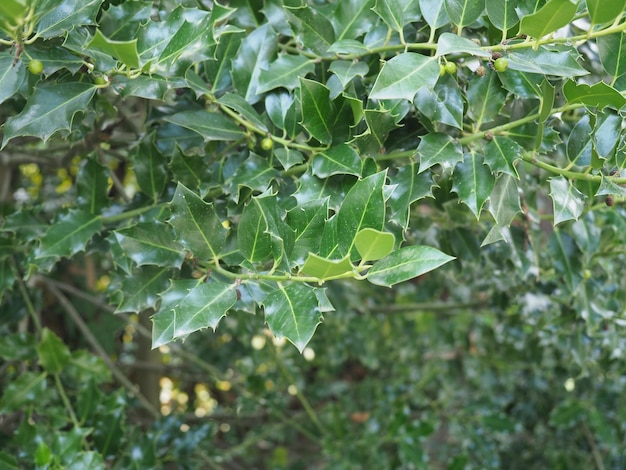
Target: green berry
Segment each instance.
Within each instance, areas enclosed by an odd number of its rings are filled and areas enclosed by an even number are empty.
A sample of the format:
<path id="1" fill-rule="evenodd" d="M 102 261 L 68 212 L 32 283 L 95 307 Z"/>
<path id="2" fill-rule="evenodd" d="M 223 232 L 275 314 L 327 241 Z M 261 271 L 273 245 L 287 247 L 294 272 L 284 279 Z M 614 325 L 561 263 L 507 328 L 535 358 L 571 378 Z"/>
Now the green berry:
<path id="1" fill-rule="evenodd" d="M 93 79 L 95 84 L 98 85 L 104 85 L 108 84 L 108 80 L 104 76 L 100 75 L 95 75 Z"/>
<path id="2" fill-rule="evenodd" d="M 440 64 L 439 76 L 442 77 L 445 75 L 446 71 L 446 67 L 442 64 Z"/>
<path id="3" fill-rule="evenodd" d="M 274 143 L 272 139 L 268 137 L 266 137 L 262 139 L 261 144 L 261 148 L 264 150 L 268 151 L 272 149 L 274 145 Z"/>
<path id="4" fill-rule="evenodd" d="M 43 63 L 39 60 L 35 59 L 31 59 L 28 65 L 29 72 L 34 75 L 40 75 L 43 71 L 44 67 Z"/>
<path id="5" fill-rule="evenodd" d="M 501 58 L 496 59 L 494 63 L 494 69 L 498 72 L 503 72 L 507 70 L 508 66 L 508 60 L 504 58 L 500 57 Z"/>
<path id="6" fill-rule="evenodd" d="M 457 65 L 453 62 L 447 62 L 445 65 L 445 72 L 452 75 L 456 73 L 457 71 Z"/>

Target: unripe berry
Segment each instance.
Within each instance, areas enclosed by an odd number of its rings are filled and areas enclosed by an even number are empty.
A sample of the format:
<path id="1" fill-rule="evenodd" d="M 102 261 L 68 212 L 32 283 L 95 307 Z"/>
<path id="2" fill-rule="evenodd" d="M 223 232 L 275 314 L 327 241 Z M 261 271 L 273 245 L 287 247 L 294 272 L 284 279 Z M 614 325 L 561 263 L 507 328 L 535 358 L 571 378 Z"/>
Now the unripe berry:
<path id="1" fill-rule="evenodd" d="M 457 65 L 453 62 L 447 62 L 445 65 L 445 71 L 450 74 L 455 74 L 457 71 Z"/>
<path id="2" fill-rule="evenodd" d="M 274 143 L 272 139 L 268 137 L 266 137 L 262 139 L 261 144 L 260 144 L 262 149 L 268 151 L 272 149 L 274 145 Z"/>
<path id="3" fill-rule="evenodd" d="M 40 75 L 43 71 L 44 67 L 43 63 L 39 60 L 35 59 L 31 59 L 28 65 L 29 72 L 34 75 Z"/>
<path id="4" fill-rule="evenodd" d="M 507 70 L 508 66 L 508 60 L 504 58 L 501 57 L 494 61 L 494 69 L 498 72 L 503 72 Z"/>

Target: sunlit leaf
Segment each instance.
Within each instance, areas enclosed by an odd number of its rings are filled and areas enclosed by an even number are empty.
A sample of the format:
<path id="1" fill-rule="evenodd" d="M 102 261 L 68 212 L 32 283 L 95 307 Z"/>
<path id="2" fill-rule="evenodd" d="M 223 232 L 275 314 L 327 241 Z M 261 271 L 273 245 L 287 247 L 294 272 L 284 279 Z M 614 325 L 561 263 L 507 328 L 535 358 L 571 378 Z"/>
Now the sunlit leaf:
<path id="1" fill-rule="evenodd" d="M 550 178 L 550 195 L 553 201 L 554 217 L 554 223 L 555 225 L 568 220 L 577 219 L 581 216 L 585 205 L 585 196 L 574 187 L 572 183 L 560 175 L 559 177 Z"/>
<path id="2" fill-rule="evenodd" d="M 424 86 L 433 88 L 439 76 L 439 66 L 433 58 L 419 54 L 410 52 L 406 52 L 398 55 L 386 62 L 376 80 L 369 96 L 374 99 L 403 99 L 412 100 L 419 89 Z"/>

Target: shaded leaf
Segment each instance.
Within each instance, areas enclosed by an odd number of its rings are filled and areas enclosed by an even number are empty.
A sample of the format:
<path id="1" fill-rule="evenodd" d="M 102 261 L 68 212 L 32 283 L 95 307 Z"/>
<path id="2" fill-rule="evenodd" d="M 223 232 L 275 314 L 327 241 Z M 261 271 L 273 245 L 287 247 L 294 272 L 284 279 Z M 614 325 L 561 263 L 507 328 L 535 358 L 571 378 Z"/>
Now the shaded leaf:
<path id="1" fill-rule="evenodd" d="M 406 24 L 411 22 L 416 21 L 420 18 L 420 12 L 418 0 L 377 0 L 376 4 L 373 10 L 391 29 L 398 32 L 402 32 Z"/>
<path id="2" fill-rule="evenodd" d="M 238 195 L 241 188 L 246 187 L 254 191 L 263 192 L 268 189 L 272 181 L 279 176 L 279 172 L 271 167 L 268 160 L 252 152 L 249 157 L 238 168 L 232 178 L 232 183 L 236 188 L 234 192 L 236 195 L 234 199 L 237 203 L 239 199 Z"/>
<path id="3" fill-rule="evenodd" d="M 460 145 L 454 141 L 450 136 L 446 134 L 431 133 L 422 137 L 418 146 L 417 151 L 419 158 L 419 171 L 420 173 L 437 164 L 450 167 L 456 163 L 463 160 L 463 153 Z"/>
<path id="4" fill-rule="evenodd" d="M 596 39 L 601 63 L 606 72 L 612 76 L 617 77 L 621 76 L 626 73 L 626 36 L 622 32 L 609 35 L 601 36 Z"/>
<path id="5" fill-rule="evenodd" d="M 152 347 L 153 349 L 175 340 L 176 316 L 174 309 L 184 297 L 186 297 L 191 290 L 203 282 L 202 280 L 190 279 L 183 280 L 170 280 L 170 286 L 164 291 L 159 294 L 161 301 L 158 313 L 152 316 L 153 327 L 152 330 Z"/>
<path id="6" fill-rule="evenodd" d="M 166 186 L 168 179 L 165 157 L 158 149 L 152 140 L 144 141 L 139 146 L 135 155 L 133 169 L 136 176 L 138 185 L 142 192 L 151 198 L 156 202 Z"/>
<path id="7" fill-rule="evenodd" d="M 562 231 L 557 229 L 552 235 L 549 242 L 549 252 L 556 270 L 564 279 L 570 293 L 574 292 L 582 280 L 582 274 L 583 270 L 581 261 L 582 255 L 571 237 Z"/>
<path id="8" fill-rule="evenodd" d="M 427 196 L 432 196 L 432 186 L 434 185 L 431 173 L 418 173 L 418 166 L 412 163 L 412 164 L 399 168 L 396 174 L 389 176 L 391 185 L 395 187 L 389 199 L 389 205 L 392 212 L 390 219 L 397 222 L 400 226 L 406 229 L 409 223 L 411 204 Z"/>
<path id="9" fill-rule="evenodd" d="M 237 296 L 234 285 L 218 282 L 209 282 L 200 284 L 190 289 L 187 295 L 180 299 L 172 309 L 175 315 L 175 322 L 173 334 L 174 339 L 184 336 L 201 329 L 210 327 L 215 330 L 221 318 L 225 316 L 228 310 L 234 306 L 237 300 Z"/>
<path id="10" fill-rule="evenodd" d="M 189 111 L 182 111 L 172 115 L 166 116 L 165 120 L 171 123 L 191 130 L 199 134 L 205 141 L 218 140 L 237 140 L 243 138 L 244 134 L 241 129 L 230 120 L 223 115 L 202 110 L 191 110 Z"/>
<path id="11" fill-rule="evenodd" d="M 521 158 L 523 148 L 513 140 L 506 137 L 496 136 L 484 147 L 485 155 L 485 163 L 487 163 L 493 172 L 497 173 L 501 172 L 506 173 L 518 179 L 519 175 L 515 166 L 515 162 Z"/>
<path id="12" fill-rule="evenodd" d="M 361 160 L 359 156 L 353 148 L 346 144 L 340 144 L 318 153 L 315 156 L 312 163 L 313 174 L 320 178 L 325 178 L 332 175 L 339 174 L 348 174 L 356 176 L 361 176 Z"/>
<path id="13" fill-rule="evenodd" d="M 101 212 L 109 203 L 107 195 L 109 173 L 108 169 L 98 163 L 97 159 L 93 155 L 84 161 L 80 169 L 76 178 L 77 192 L 77 203 L 90 214 L 98 216 Z"/>
<path id="14" fill-rule="evenodd" d="M 139 67 L 139 57 L 137 49 L 137 39 L 125 41 L 115 40 L 110 39 L 104 36 L 100 29 L 97 29 L 92 39 L 86 46 L 86 48 L 94 49 L 107 54 L 117 59 L 125 65 L 129 67 Z"/>
<path id="15" fill-rule="evenodd" d="M 35 30 L 38 36 L 46 39 L 58 36 L 62 36 L 67 32 L 79 26 L 95 24 L 97 15 L 103 0 L 66 0 L 59 2 L 51 9 L 45 12 L 40 18 Z"/>
<path id="16" fill-rule="evenodd" d="M 13 56 L 9 55 L 8 56 L 0 57 L 0 103 L 4 102 L 18 91 L 26 79 L 26 68 L 24 62 L 20 60 L 17 63 L 13 64 L 14 60 Z"/>
<path id="17" fill-rule="evenodd" d="M 486 0 L 486 12 L 491 22 L 499 29 L 505 32 L 517 24 L 519 20 L 516 10 L 518 2 L 517 0 L 508 0 L 504 1 L 500 0 Z"/>
<path id="18" fill-rule="evenodd" d="M 445 7 L 445 0 L 419 0 L 420 9 L 424 18 L 431 28 L 436 29 L 448 23 L 450 19 Z"/>
<path id="19" fill-rule="evenodd" d="M 500 110 L 505 103 L 506 98 L 506 94 L 501 85 L 496 73 L 488 70 L 486 76 L 480 77 L 476 77 L 470 81 L 467 92 L 468 108 L 468 115 L 476 122 L 478 126 L 492 121 L 498 117 Z"/>
<path id="20" fill-rule="evenodd" d="M 45 327 L 41 333 L 41 339 L 36 348 L 39 362 L 45 371 L 51 374 L 60 374 L 69 362 L 71 356 L 69 349 L 61 339 L 53 332 L 49 328 Z"/>
<path id="21" fill-rule="evenodd" d="M 310 340 L 321 320 L 321 314 L 314 289 L 304 284 L 298 283 L 291 283 L 285 286 L 279 284 L 277 290 L 269 294 L 262 302 L 264 308 L 266 321 L 275 336 L 286 338 L 302 352 Z"/>
<path id="22" fill-rule="evenodd" d="M 442 123 L 456 128 L 461 130 L 463 123 L 463 113 L 464 107 L 463 96 L 459 88 L 457 81 L 450 75 L 446 74 L 444 77 L 440 78 L 433 90 L 426 88 L 420 88 L 415 96 L 414 101 L 416 108 L 433 123 Z"/>
<path id="23" fill-rule="evenodd" d="M 495 183 L 495 179 L 488 167 L 483 163 L 483 156 L 475 153 L 467 153 L 463 161 L 457 164 L 454 170 L 453 177 L 454 182 L 452 188 L 458 195 L 460 200 L 467 205 L 478 219 L 484 204 L 491 194 Z"/>
<path id="24" fill-rule="evenodd" d="M 151 308 L 155 308 L 158 300 L 158 295 L 165 290 L 172 275 L 172 270 L 167 267 L 143 266 L 124 276 L 121 286 L 122 298 L 117 307 L 115 312 L 136 312 L 138 313 Z"/>
<path id="25" fill-rule="evenodd" d="M 125 251 L 127 256 L 133 260 L 138 266 L 145 265 L 180 267 L 185 257 L 184 249 L 179 243 L 175 241 L 176 237 L 172 228 L 169 226 L 157 221 L 151 221 L 137 224 L 133 226 L 115 231 L 115 235 L 120 245 Z"/>
<path id="26" fill-rule="evenodd" d="M 295 232 L 294 246 L 291 255 L 291 259 L 297 264 L 303 263 L 309 253 L 318 253 L 320 246 L 320 235 L 323 231 L 328 215 L 328 198 L 310 200 L 291 209 L 287 214 L 286 221 Z"/>
<path id="27" fill-rule="evenodd" d="M 395 251 L 386 257 L 376 262 L 369 271 L 367 275 L 367 280 L 374 284 L 389 287 L 424 274 L 437 268 L 454 259 L 454 257 L 449 256 L 434 248 L 426 246 L 408 246 Z"/>
<path id="28" fill-rule="evenodd" d="M 35 256 L 39 259 L 47 257 L 68 257 L 83 250 L 88 242 L 94 235 L 102 230 L 102 221 L 98 216 L 82 211 L 73 211 L 60 216 L 54 225 L 52 225 L 40 241 L 40 245 L 35 249 Z"/>
<path id="29" fill-rule="evenodd" d="M 302 56 L 286 55 L 282 55 L 275 61 L 271 63 L 267 69 L 261 70 L 258 84 L 257 93 L 263 93 L 276 88 L 282 87 L 291 91 L 299 86 L 299 79 L 313 72 L 315 67 L 312 60 Z"/>

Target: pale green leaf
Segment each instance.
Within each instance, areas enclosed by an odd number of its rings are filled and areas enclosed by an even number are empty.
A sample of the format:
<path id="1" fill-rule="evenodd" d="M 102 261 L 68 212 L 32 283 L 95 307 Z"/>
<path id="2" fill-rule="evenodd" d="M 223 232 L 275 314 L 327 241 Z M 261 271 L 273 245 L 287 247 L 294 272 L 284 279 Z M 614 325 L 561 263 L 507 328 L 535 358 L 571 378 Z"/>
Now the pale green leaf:
<path id="1" fill-rule="evenodd" d="M 393 234 L 369 228 L 365 228 L 357 233 L 355 240 L 355 245 L 363 262 L 378 260 L 388 255 L 393 250 L 395 243 L 395 238 Z"/>
<path id="2" fill-rule="evenodd" d="M 568 220 L 578 219 L 582 214 L 585 204 L 585 196 L 577 189 L 573 185 L 573 184 L 562 176 L 550 178 L 550 195 L 553 201 L 554 221 L 555 225 Z"/>

